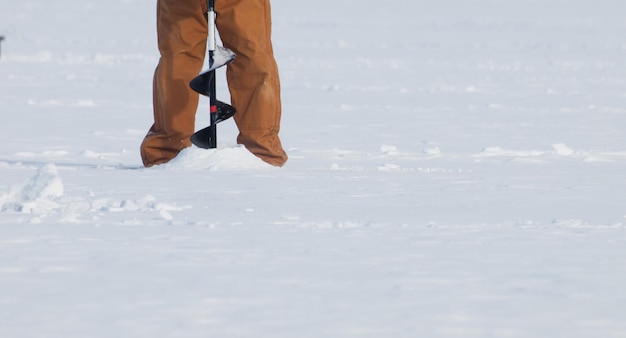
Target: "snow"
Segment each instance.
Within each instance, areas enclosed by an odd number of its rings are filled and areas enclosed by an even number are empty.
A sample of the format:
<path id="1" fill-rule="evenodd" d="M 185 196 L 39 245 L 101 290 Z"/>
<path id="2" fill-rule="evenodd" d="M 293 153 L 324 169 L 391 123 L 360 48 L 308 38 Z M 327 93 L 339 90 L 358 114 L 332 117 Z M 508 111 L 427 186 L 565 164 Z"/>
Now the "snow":
<path id="1" fill-rule="evenodd" d="M 157 167 L 157 169 L 169 170 L 173 169 L 190 170 L 207 170 L 211 171 L 226 170 L 253 170 L 257 171 L 270 170 L 274 168 L 250 153 L 246 148 L 240 145 L 228 145 L 224 146 L 220 145 L 217 149 L 212 149 L 206 150 L 195 147 L 188 148 L 184 150 L 173 160 L 163 165 Z"/>
<path id="2" fill-rule="evenodd" d="M 0 35 L 4 37 L 0 62 L 0 337 L 608 337 L 626 337 L 626 225 L 626 43 L 625 2 L 614 0 L 526 0 L 372 1 L 336 0 L 327 8 L 318 2 L 272 1 L 274 45 L 282 79 L 284 113 L 281 136 L 291 159 L 284 168 L 272 168 L 237 145 L 235 124 L 229 120 L 218 127 L 218 150 L 187 149 L 169 164 L 146 169 L 141 166 L 138 147 L 151 122 L 151 82 L 157 62 L 154 0 L 58 1 L 24 0 L 5 4 L 0 12 Z M 207 99 L 202 97 L 196 129 L 208 126 Z M 218 71 L 218 98 L 229 101 L 223 68 Z"/>

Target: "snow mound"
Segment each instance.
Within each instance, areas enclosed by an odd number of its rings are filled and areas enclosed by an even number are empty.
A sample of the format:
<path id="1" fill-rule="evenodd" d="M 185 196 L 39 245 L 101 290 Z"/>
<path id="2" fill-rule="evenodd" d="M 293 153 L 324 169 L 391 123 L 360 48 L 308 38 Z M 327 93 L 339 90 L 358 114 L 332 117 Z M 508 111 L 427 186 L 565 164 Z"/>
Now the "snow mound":
<path id="1" fill-rule="evenodd" d="M 576 152 L 563 143 L 559 143 L 557 144 L 553 144 L 552 146 L 553 148 L 555 153 L 560 156 L 569 156 L 574 154 Z"/>
<path id="2" fill-rule="evenodd" d="M 7 194 L 0 197 L 0 210 L 5 211 L 11 210 L 25 213 L 38 213 L 53 209 L 58 206 L 53 200 L 64 195 L 64 189 L 62 181 L 54 164 L 46 164 L 38 169 L 37 173 L 21 186 L 14 186 Z"/>
<path id="3" fill-rule="evenodd" d="M 171 169 L 196 170 L 208 170 L 212 171 L 227 170 L 249 170 L 272 169 L 273 167 L 252 154 L 243 146 L 238 145 L 234 146 L 225 146 L 214 149 L 204 149 L 193 147 L 182 150 L 176 158 L 165 164 L 156 168 Z"/>

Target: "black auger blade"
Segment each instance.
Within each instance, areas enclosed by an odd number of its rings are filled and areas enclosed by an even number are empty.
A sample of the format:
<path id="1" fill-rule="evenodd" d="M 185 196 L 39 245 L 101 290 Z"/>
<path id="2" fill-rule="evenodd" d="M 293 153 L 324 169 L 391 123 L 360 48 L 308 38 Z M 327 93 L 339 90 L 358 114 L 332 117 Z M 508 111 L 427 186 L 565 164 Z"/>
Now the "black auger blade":
<path id="1" fill-rule="evenodd" d="M 192 135 L 190 139 L 193 144 L 200 148 L 206 149 L 215 148 L 215 144 L 216 140 L 211 139 L 214 134 L 212 128 L 216 127 L 217 123 L 224 121 L 230 118 L 236 114 L 236 109 L 230 105 L 220 101 L 216 101 L 217 112 L 215 112 L 216 116 L 215 124 L 209 126 L 196 132 Z"/>

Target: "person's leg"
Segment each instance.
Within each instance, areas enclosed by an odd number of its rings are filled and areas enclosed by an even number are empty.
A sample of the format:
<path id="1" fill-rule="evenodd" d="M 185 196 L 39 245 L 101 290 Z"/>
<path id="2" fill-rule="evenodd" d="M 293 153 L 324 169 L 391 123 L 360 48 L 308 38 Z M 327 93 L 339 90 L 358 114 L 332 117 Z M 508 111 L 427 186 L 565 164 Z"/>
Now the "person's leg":
<path id="1" fill-rule="evenodd" d="M 172 159 L 182 150 L 191 145 L 189 138 L 193 134 L 195 126 L 195 117 L 198 104 L 198 94 L 189 88 L 189 83 L 202 69 L 206 49 L 207 31 L 208 27 L 206 17 L 207 7 L 206 0 L 158 0 L 157 7 L 157 25 L 158 45 L 161 56 L 154 75 L 153 90 L 154 123 L 142 143 L 141 148 L 141 155 L 144 165 L 148 167 L 153 165 L 165 163 Z"/>
<path id="2" fill-rule="evenodd" d="M 237 56 L 234 62 L 228 65 L 227 72 L 227 78 L 233 106 L 238 110 L 234 118 L 240 133 L 236 141 L 244 145 L 252 153 L 263 160 L 275 166 L 281 166 L 287 161 L 288 157 L 281 144 L 278 134 L 280 129 L 281 109 L 280 84 L 278 70 L 274 56 L 271 40 L 271 10 L 269 0 L 216 0 L 217 26 L 222 41 L 225 47 L 231 49 Z"/>

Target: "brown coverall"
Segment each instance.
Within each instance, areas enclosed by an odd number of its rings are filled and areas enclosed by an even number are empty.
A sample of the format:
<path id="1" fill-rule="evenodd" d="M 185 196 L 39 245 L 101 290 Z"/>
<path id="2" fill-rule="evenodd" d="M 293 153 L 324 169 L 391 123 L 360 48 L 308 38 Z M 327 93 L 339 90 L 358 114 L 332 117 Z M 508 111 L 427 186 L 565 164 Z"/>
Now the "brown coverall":
<path id="1" fill-rule="evenodd" d="M 215 9 L 217 16 L 216 23 L 223 45 L 237 54 L 236 60 L 227 67 L 227 78 L 232 104 L 238 111 L 234 118 L 239 130 L 237 141 L 259 158 L 275 166 L 281 166 L 289 159 L 282 146 L 278 135 L 280 127 L 281 107 L 279 76 L 271 42 L 271 10 L 269 0 L 217 0 Z M 167 162 L 175 157 L 184 148 L 191 146 L 189 138 L 194 133 L 195 119 L 199 95 L 189 88 L 189 83 L 203 68 L 208 30 L 207 15 L 208 5 L 206 0 L 157 0 L 157 26 L 158 44 L 161 56 L 154 75 L 153 92 L 154 122 L 141 145 L 141 157 L 146 167 Z"/>

